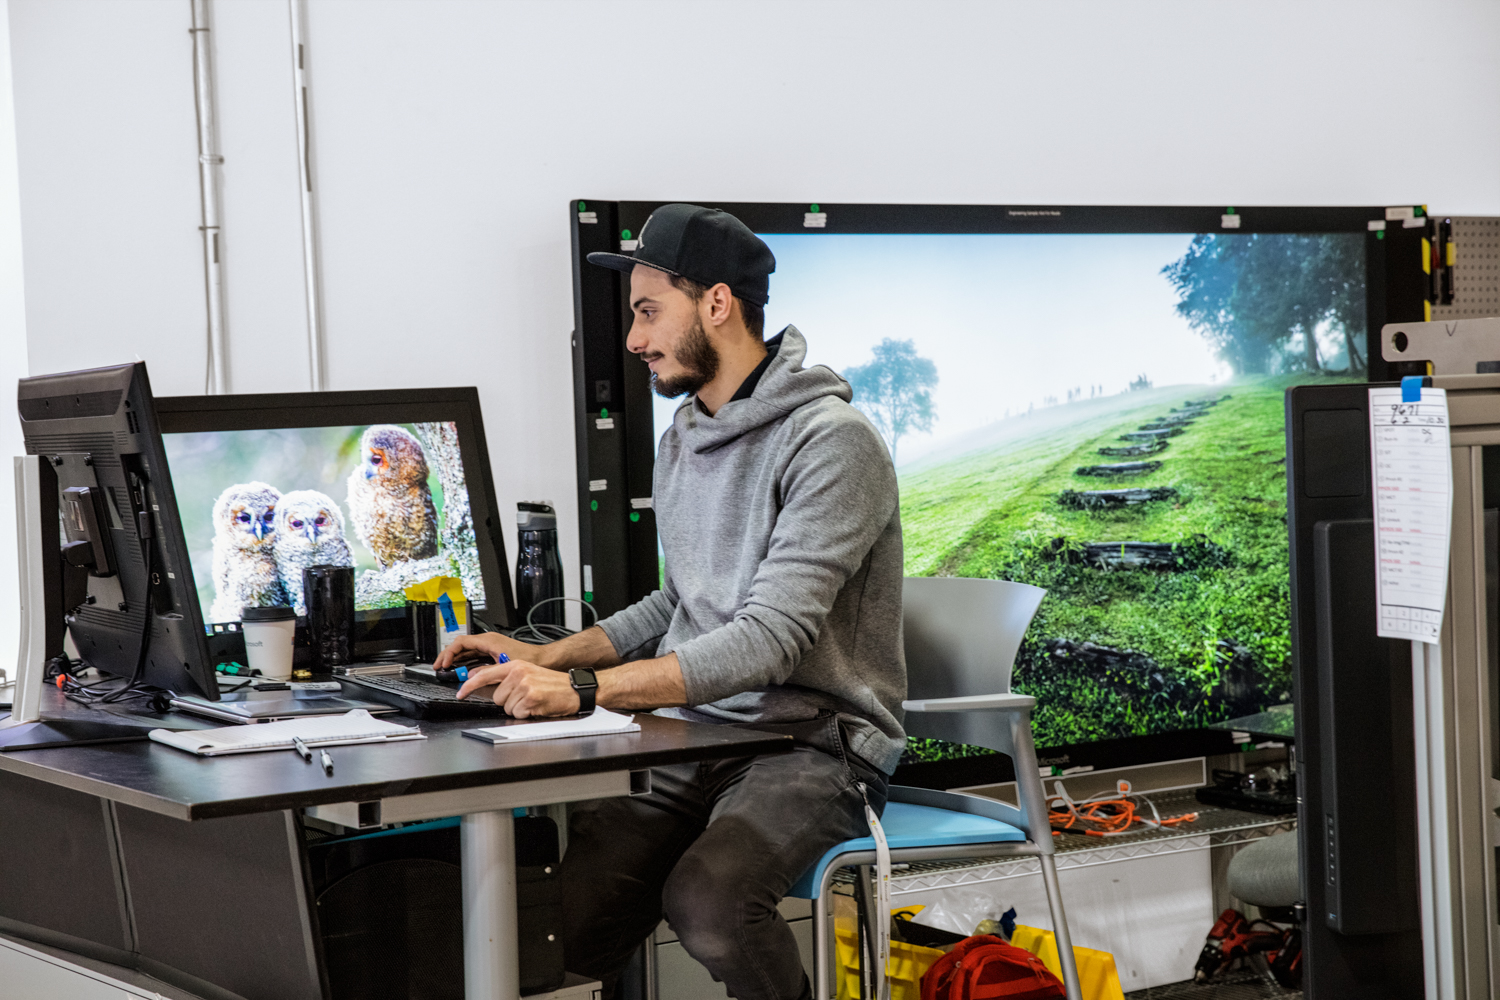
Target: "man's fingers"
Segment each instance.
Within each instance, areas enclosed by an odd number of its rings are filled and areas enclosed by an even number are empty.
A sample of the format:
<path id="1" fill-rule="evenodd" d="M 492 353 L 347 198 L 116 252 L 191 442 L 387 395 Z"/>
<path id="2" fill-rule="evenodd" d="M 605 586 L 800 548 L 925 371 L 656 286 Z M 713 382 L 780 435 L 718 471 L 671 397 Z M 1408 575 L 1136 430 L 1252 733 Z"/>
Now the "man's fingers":
<path id="1" fill-rule="evenodd" d="M 455 638 L 439 655 L 436 659 L 434 665 L 436 669 L 450 669 L 455 660 L 464 655 L 472 655 L 482 651 L 476 641 L 477 637 L 462 635 Z"/>
<path id="2" fill-rule="evenodd" d="M 494 664 L 470 669 L 468 678 L 460 687 L 456 697 L 461 699 L 466 698 L 476 690 L 480 688 L 502 683 L 515 667 L 514 662 L 505 664 Z"/>

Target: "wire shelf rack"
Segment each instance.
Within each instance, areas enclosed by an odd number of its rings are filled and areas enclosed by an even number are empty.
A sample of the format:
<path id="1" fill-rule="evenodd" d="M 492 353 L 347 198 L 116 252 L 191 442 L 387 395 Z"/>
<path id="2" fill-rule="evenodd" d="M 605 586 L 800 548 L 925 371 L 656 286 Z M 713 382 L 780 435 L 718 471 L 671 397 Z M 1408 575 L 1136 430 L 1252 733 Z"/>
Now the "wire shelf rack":
<path id="1" fill-rule="evenodd" d="M 1142 830 L 1108 837 L 1064 833 L 1056 836 L 1058 870 L 1087 867 L 1149 856 L 1197 851 L 1239 844 L 1296 828 L 1295 816 L 1270 816 L 1199 803 L 1190 791 L 1165 793 L 1150 796 L 1162 816 L 1173 816 L 1188 812 L 1198 812 L 1198 820 L 1167 828 Z M 1036 857 L 996 858 L 992 857 L 951 861 L 917 862 L 894 868 L 891 888 L 893 896 L 955 886 L 976 884 L 1041 872 Z M 852 885 L 855 874 L 846 868 L 836 874 L 833 881 Z"/>

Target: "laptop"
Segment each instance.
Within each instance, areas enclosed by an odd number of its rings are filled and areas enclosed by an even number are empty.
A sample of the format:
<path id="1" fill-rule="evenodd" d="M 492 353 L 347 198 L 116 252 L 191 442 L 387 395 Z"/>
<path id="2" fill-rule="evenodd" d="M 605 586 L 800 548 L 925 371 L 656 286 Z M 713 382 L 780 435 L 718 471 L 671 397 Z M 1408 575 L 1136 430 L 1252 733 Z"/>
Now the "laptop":
<path id="1" fill-rule="evenodd" d="M 307 692 L 246 690 L 224 693 L 219 701 L 212 701 L 193 694 L 176 695 L 171 700 L 171 706 L 177 710 L 235 724 L 253 724 L 313 716 L 343 714 L 354 709 L 365 709 L 373 715 L 392 714 L 399 710 L 384 703 L 348 698 L 328 692 L 312 696 Z"/>

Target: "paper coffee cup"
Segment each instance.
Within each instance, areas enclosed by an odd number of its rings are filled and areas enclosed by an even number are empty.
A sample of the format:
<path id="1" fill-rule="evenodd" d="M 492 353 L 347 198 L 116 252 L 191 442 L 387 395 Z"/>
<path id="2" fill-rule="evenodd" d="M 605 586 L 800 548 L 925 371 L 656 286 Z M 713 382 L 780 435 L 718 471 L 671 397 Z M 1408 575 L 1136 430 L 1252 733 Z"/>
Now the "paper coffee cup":
<path id="1" fill-rule="evenodd" d="M 242 610 L 242 627 L 249 667 L 268 679 L 289 680 L 293 672 L 294 643 L 296 614 L 292 608 L 283 606 L 269 607 L 247 607 Z"/>

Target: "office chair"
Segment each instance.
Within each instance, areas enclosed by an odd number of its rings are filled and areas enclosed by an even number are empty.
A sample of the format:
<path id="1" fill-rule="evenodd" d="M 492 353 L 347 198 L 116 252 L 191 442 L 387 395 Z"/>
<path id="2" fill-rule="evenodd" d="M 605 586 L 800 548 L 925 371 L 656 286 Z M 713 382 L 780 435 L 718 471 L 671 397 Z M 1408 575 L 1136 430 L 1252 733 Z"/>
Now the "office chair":
<path id="1" fill-rule="evenodd" d="M 909 699 L 904 702 L 907 734 L 990 748 L 1011 757 L 1016 775 L 1019 807 L 975 795 L 892 785 L 881 823 L 893 863 L 981 857 L 1037 857 L 1048 899 L 1068 999 L 1080 1000 L 1079 981 L 1054 860 L 1054 846 L 1030 726 L 1034 698 L 1010 692 L 1012 666 L 1024 634 L 1045 593 L 1041 588 L 1005 581 L 945 578 L 906 578 L 903 591 L 905 644 Z M 834 947 L 829 891 L 835 871 L 856 866 L 866 885 L 877 856 L 874 836 L 850 840 L 829 850 L 787 894 L 814 902 L 814 998 L 828 1000 L 834 996 L 831 965 Z M 872 906 L 868 921 L 870 935 L 889 935 L 889 915 Z M 883 997 L 883 968 L 863 973 L 874 986 L 868 995 Z"/>

